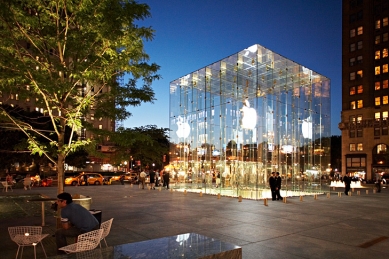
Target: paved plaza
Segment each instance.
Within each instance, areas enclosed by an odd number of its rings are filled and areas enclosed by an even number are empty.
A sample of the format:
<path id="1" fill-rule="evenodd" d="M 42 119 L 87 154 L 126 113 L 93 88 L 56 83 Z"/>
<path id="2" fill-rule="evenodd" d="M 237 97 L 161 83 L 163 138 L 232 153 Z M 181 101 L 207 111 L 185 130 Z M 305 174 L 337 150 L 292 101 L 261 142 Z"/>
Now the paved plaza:
<path id="1" fill-rule="evenodd" d="M 355 189 L 351 196 L 338 196 L 338 192 L 342 192 L 344 188 L 328 189 L 330 194 L 318 195 L 316 200 L 313 196 L 304 196 L 301 202 L 299 197 L 287 198 L 286 203 L 279 201 L 269 201 L 266 207 L 263 200 L 243 200 L 239 202 L 237 198 L 215 196 L 164 190 L 149 190 L 127 185 L 65 187 L 66 191 L 72 194 L 79 194 L 92 197 L 91 209 L 102 210 L 102 221 L 114 218 L 112 229 L 107 241 L 109 246 L 135 242 L 192 232 L 222 240 L 242 247 L 243 258 L 262 258 L 266 259 L 281 258 L 295 259 L 300 258 L 349 258 L 360 259 L 373 258 L 389 258 L 389 190 L 384 188 L 381 193 L 373 193 L 372 185 L 362 189 Z M 12 192 L 2 192 L 0 198 L 0 258 L 15 258 L 17 245 L 10 240 L 7 227 L 22 225 L 41 225 L 41 202 L 26 202 L 33 194 L 56 198 L 57 187 L 38 187 L 31 190 L 16 189 Z M 46 202 L 46 225 L 42 232 L 52 234 L 43 241 L 48 257 L 56 254 L 54 233 L 56 226 L 54 214 L 50 207 L 50 202 Z M 33 247 L 26 247 L 22 258 L 33 258 Z M 38 245 L 37 250 L 38 258 L 44 258 L 42 250 Z"/>

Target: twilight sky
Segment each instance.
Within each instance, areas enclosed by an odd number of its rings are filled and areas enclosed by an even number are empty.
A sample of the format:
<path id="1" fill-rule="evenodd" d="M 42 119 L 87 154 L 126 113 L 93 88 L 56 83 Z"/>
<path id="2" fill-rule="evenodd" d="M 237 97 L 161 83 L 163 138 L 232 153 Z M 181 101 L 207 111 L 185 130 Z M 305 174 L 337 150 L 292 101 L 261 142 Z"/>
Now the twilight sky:
<path id="1" fill-rule="evenodd" d="M 142 22 L 142 25 L 150 26 L 156 31 L 154 40 L 146 43 L 146 51 L 150 56 L 151 61 L 161 66 L 160 72 L 162 79 L 153 83 L 153 88 L 156 94 L 157 101 L 152 104 L 143 104 L 139 107 L 129 107 L 129 111 L 134 115 L 122 123 L 124 127 L 130 128 L 148 125 L 154 125 L 165 128 L 169 128 L 169 83 L 174 80 L 242 50 L 254 44 L 259 44 L 275 52 L 331 79 L 331 135 L 341 135 L 337 125 L 340 121 L 341 99 L 341 24 L 342 0 L 336 0 L 178 0 L 140 0 L 137 2 L 149 4 L 152 17 Z"/>

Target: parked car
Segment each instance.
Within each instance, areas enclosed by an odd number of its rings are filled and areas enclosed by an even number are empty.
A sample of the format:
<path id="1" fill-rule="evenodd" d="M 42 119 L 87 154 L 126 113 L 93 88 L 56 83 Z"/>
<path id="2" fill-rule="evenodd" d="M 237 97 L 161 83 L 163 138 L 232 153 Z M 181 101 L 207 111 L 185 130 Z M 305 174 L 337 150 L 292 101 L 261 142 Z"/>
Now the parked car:
<path id="1" fill-rule="evenodd" d="M 124 181 L 126 181 L 132 183 L 137 183 L 138 181 L 138 177 L 137 173 L 132 172 L 130 173 L 125 173 L 124 176 Z M 120 174 L 118 175 L 112 176 L 110 179 L 111 183 L 113 181 L 120 181 L 120 176 L 124 174 Z"/>
<path id="2" fill-rule="evenodd" d="M 103 176 L 101 174 L 97 173 L 82 173 L 77 176 L 73 177 L 69 177 L 65 179 L 65 185 L 74 185 L 72 186 L 79 185 L 85 185 L 85 182 L 84 182 L 82 177 L 87 176 L 87 183 L 90 185 L 100 185 L 104 184 L 105 180 Z"/>

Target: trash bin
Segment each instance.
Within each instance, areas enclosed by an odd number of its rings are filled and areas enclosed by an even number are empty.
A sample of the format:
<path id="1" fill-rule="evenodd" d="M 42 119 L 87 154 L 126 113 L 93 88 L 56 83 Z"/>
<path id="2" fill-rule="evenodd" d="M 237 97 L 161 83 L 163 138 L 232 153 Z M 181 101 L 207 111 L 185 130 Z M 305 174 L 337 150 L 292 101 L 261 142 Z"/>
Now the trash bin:
<path id="1" fill-rule="evenodd" d="M 88 210 L 90 210 L 91 205 L 92 201 L 92 198 L 88 196 L 80 195 L 74 195 L 73 198 L 72 197 L 74 203 L 79 204 Z"/>
<path id="2" fill-rule="evenodd" d="M 100 227 L 102 218 L 102 211 L 100 210 L 91 209 L 93 210 L 89 210 L 92 215 L 97 219 L 99 223 L 99 227 Z"/>

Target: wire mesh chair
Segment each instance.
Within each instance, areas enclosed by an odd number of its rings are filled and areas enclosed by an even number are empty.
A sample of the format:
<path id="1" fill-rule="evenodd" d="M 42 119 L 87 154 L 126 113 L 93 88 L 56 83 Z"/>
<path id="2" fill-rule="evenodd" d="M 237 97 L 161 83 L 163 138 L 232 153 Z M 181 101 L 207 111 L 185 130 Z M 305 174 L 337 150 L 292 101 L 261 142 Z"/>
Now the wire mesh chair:
<path id="1" fill-rule="evenodd" d="M 42 227 L 40 226 L 17 226 L 15 227 L 8 227 L 8 231 L 12 241 L 13 241 L 18 245 L 18 249 L 16 254 L 16 258 L 18 258 L 18 256 L 20 248 L 21 248 L 20 258 L 22 258 L 24 245 L 25 246 L 33 246 L 34 248 L 34 258 L 36 259 L 36 245 L 40 242 L 45 256 L 46 258 L 47 256 L 45 250 L 42 243 L 41 241 L 50 234 L 42 234 Z"/>
<path id="2" fill-rule="evenodd" d="M 104 230 L 103 229 L 100 229 L 92 231 L 79 235 L 77 238 L 77 242 L 73 244 L 63 247 L 62 247 L 58 249 L 64 251 L 67 253 L 76 253 L 95 249 L 99 244 Z"/>
<path id="3" fill-rule="evenodd" d="M 100 228 L 104 230 L 100 241 L 100 249 L 101 247 L 101 242 L 103 239 L 106 245 L 107 248 L 108 246 L 105 238 L 107 237 L 110 232 L 110 231 L 112 224 L 113 218 L 111 218 L 111 219 L 102 223 L 101 224 Z"/>
<path id="4" fill-rule="evenodd" d="M 11 183 L 10 185 L 7 181 L 2 181 L 1 183 L 3 187 L 3 191 L 4 191 L 8 192 L 8 188 L 10 188 L 11 191 L 13 191 Z"/>

